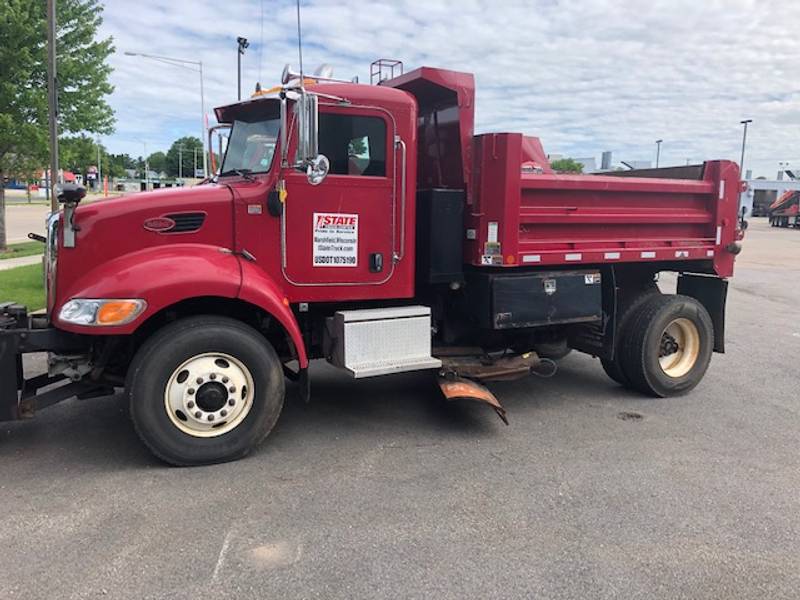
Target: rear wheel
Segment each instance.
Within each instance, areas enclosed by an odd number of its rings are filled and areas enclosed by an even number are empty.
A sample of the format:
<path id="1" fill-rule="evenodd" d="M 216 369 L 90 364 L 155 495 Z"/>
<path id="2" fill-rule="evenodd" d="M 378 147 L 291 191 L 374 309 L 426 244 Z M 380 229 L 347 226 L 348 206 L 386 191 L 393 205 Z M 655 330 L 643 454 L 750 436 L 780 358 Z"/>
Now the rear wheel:
<path id="1" fill-rule="evenodd" d="M 705 308 L 695 298 L 679 295 L 668 295 L 649 298 L 636 309 L 629 324 L 620 356 L 625 373 L 632 387 L 646 394 L 661 397 L 680 395 L 691 390 L 700 382 L 708 367 L 713 350 L 713 324 Z"/>
<path id="2" fill-rule="evenodd" d="M 272 347 L 257 331 L 233 319 L 207 316 L 186 318 L 167 326 L 147 341 L 138 352 L 129 370 L 127 385 L 131 414 L 137 433 L 152 452 L 166 462 L 180 466 L 199 465 L 234 460 L 245 456 L 272 430 L 282 409 L 284 397 L 284 379 L 280 361 Z"/>
<path id="3" fill-rule="evenodd" d="M 629 322 L 636 309 L 649 298 L 655 295 L 661 295 L 655 281 L 649 281 L 644 284 L 632 289 L 624 289 L 620 291 L 619 309 L 617 314 L 616 335 L 616 352 L 613 360 L 601 359 L 602 368 L 610 378 L 625 387 L 629 386 L 630 382 L 624 371 L 620 356 L 622 341 Z"/>

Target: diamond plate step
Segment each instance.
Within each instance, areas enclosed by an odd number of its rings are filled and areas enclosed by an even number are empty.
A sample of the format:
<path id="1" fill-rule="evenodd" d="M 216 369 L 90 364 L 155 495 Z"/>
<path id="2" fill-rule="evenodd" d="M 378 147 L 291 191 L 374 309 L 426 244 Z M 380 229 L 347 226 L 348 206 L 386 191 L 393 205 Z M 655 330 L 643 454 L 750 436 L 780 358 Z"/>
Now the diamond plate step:
<path id="1" fill-rule="evenodd" d="M 430 308 L 422 305 L 346 311 L 339 311 L 326 322 L 325 353 L 330 363 L 345 369 L 355 378 L 363 378 L 402 372 L 439 368 L 442 361 L 431 356 Z"/>

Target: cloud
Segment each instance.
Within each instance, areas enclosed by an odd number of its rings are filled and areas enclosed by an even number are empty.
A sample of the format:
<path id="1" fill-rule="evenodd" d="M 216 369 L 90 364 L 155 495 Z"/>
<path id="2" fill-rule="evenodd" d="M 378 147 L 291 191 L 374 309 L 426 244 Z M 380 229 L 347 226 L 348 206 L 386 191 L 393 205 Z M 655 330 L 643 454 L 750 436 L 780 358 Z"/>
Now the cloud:
<path id="1" fill-rule="evenodd" d="M 425 65 L 475 72 L 477 83 L 477 127 L 479 131 L 521 131 L 541 138 L 547 151 L 575 156 L 598 155 L 602 150 L 613 149 L 616 159 L 653 160 L 656 138 L 663 138 L 662 165 L 716 158 L 740 159 L 742 118 L 755 120 L 748 132 L 747 168 L 773 176 L 779 160 L 800 165 L 800 87 L 797 82 L 800 3 L 741 0 L 641 2 L 587 0 L 582 2 L 540 1 L 424 1 L 367 2 L 356 0 L 302 0 L 305 67 L 332 63 L 338 76 L 369 81 L 369 62 L 378 57 L 400 58 L 408 68 Z M 140 154 L 145 140 L 149 151 L 166 148 L 173 139 L 200 131 L 199 80 L 196 72 L 124 55 L 127 50 L 203 61 L 207 108 L 228 103 L 236 98 L 236 36 L 243 35 L 252 42 L 243 59 L 244 94 L 250 93 L 259 78 L 265 86 L 276 84 L 284 63 L 297 64 L 295 5 L 290 1 L 229 0 L 224 3 L 202 0 L 144 1 L 134 5 L 124 0 L 107 0 L 103 33 L 114 36 L 118 53 L 112 58 L 116 90 L 110 101 L 117 113 L 117 132 L 106 141 L 110 150 Z"/>

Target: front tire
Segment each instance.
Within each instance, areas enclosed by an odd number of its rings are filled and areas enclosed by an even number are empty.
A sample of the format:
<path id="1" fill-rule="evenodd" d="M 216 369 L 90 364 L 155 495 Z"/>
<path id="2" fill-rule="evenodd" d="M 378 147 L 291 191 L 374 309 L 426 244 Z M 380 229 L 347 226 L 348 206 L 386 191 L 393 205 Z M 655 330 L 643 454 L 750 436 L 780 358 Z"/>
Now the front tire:
<path id="1" fill-rule="evenodd" d="M 681 295 L 666 295 L 652 297 L 638 307 L 632 317 L 627 330 L 624 345 L 621 349 L 621 363 L 632 387 L 646 394 L 658 397 L 676 396 L 687 393 L 701 381 L 708 367 L 713 352 L 714 332 L 711 318 L 702 304 L 693 298 Z"/>
<path id="2" fill-rule="evenodd" d="M 138 435 L 152 452 L 167 463 L 178 466 L 191 466 L 231 461 L 245 456 L 269 434 L 280 415 L 285 395 L 283 371 L 279 358 L 267 340 L 251 327 L 227 317 L 199 316 L 179 320 L 167 326 L 147 340 L 137 353 L 128 372 L 127 383 L 131 416 Z"/>

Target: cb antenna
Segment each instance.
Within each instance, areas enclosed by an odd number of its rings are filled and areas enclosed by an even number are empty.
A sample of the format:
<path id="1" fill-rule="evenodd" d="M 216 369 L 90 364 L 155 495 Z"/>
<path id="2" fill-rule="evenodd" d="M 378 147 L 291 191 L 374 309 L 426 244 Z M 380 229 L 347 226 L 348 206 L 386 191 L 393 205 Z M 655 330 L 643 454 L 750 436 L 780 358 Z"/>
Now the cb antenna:
<path id="1" fill-rule="evenodd" d="M 296 0 L 297 22 L 298 46 L 299 61 L 300 75 L 300 84 L 302 89 L 304 86 L 304 72 L 303 68 L 302 45 L 301 19 L 300 8 L 300 0 Z"/>

